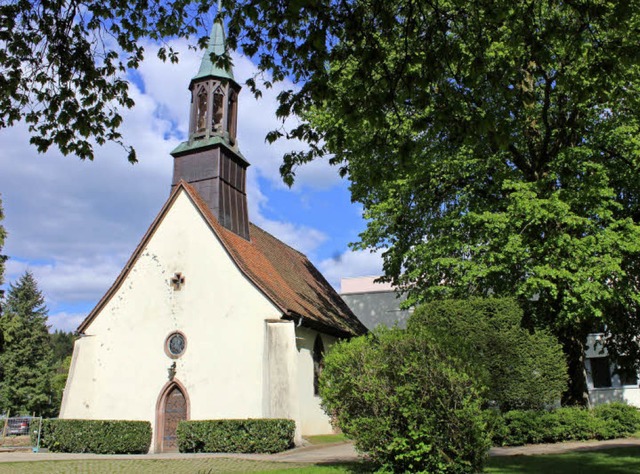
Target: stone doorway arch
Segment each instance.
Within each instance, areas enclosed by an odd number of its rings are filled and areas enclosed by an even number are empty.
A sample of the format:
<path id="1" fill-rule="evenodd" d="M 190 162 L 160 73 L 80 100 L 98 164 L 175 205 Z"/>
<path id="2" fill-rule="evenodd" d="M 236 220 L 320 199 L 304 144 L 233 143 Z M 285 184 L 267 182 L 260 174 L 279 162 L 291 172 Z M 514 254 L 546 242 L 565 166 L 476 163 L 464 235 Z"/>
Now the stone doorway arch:
<path id="1" fill-rule="evenodd" d="M 155 452 L 165 452 L 178 451 L 176 429 L 179 421 L 190 419 L 190 405 L 188 395 L 185 387 L 176 378 L 166 384 L 161 391 L 157 401 L 156 410 Z"/>

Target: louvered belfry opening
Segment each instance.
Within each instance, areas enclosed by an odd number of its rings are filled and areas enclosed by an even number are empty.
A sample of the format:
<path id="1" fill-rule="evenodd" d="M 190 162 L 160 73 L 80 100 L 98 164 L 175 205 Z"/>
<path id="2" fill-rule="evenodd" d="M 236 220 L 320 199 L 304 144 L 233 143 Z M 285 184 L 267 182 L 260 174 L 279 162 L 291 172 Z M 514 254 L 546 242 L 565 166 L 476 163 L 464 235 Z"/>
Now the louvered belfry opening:
<path id="1" fill-rule="evenodd" d="M 237 108 L 240 86 L 235 82 L 231 68 L 222 68 L 216 65 L 216 57 L 225 54 L 226 48 L 223 25 L 221 20 L 216 20 L 198 73 L 192 78 L 189 88 L 191 92 L 191 104 L 189 120 L 189 139 L 173 150 L 174 164 L 172 190 L 182 179 L 191 184 L 206 203 L 221 225 L 249 241 L 249 224 L 246 193 L 246 171 L 249 165 L 239 150 L 236 136 L 237 130 Z"/>

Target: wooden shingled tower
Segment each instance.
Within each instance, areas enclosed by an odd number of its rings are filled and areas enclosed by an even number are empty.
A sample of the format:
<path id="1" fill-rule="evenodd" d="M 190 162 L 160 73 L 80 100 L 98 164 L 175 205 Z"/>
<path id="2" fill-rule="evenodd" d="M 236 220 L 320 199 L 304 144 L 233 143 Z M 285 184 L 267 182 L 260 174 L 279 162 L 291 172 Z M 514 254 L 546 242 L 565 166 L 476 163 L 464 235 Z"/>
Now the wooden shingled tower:
<path id="1" fill-rule="evenodd" d="M 249 164 L 239 151 L 236 137 L 237 127 L 238 94 L 241 88 L 234 79 L 231 67 L 223 68 L 216 65 L 215 58 L 223 56 L 227 50 L 222 20 L 219 16 L 214 22 L 207 49 L 204 55 L 198 72 L 191 80 L 189 87 L 191 94 L 191 104 L 188 139 L 171 152 L 174 159 L 174 167 L 172 189 L 182 180 L 187 181 L 197 191 L 221 225 L 249 241 L 249 224 L 246 194 L 246 171 Z"/>

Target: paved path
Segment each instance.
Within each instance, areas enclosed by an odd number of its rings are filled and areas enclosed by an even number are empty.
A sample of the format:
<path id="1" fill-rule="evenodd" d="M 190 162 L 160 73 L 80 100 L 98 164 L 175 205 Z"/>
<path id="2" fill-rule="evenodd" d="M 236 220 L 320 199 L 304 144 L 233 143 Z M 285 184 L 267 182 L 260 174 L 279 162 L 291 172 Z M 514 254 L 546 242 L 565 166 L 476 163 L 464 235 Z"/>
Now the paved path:
<path id="1" fill-rule="evenodd" d="M 52 453 L 46 452 L 34 453 L 28 451 L 0 452 L 0 462 L 9 462 L 51 460 L 109 459 L 183 459 L 206 458 L 239 458 L 253 460 L 300 463 L 354 462 L 358 460 L 359 456 L 355 450 L 352 443 L 343 442 L 341 443 L 313 445 L 296 448 L 285 452 L 271 455 L 265 454 L 223 454 L 201 453 L 169 453 L 138 455 L 108 455 L 65 453 Z M 590 451 L 620 447 L 640 446 L 640 438 L 628 438 L 603 441 L 589 441 L 531 445 L 515 447 L 495 447 L 490 450 L 490 456 L 506 456 L 552 454 L 557 454 L 569 452 Z"/>
<path id="2" fill-rule="evenodd" d="M 339 443 L 304 446 L 276 454 L 240 454 L 218 453 L 170 453 L 135 455 L 105 455 L 86 453 L 57 453 L 43 452 L 35 453 L 28 451 L 0 452 L 0 462 L 36 461 L 41 460 L 69 460 L 92 459 L 183 459 L 206 458 L 238 458 L 254 460 L 300 463 L 320 463 L 357 461 L 359 457 L 351 443 L 343 442 Z"/>

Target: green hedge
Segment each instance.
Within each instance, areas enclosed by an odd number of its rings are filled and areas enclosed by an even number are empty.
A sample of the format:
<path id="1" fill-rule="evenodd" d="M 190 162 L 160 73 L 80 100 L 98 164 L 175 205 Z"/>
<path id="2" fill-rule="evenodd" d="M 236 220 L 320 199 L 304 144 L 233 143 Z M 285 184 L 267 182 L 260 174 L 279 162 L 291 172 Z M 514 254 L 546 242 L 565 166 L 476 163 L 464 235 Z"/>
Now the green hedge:
<path id="1" fill-rule="evenodd" d="M 241 453 L 271 453 L 280 452 L 293 447 L 294 443 L 295 422 L 287 419 L 242 419 L 234 420 L 180 421 L 177 430 L 178 445 L 181 452 L 210 452 Z"/>
<path id="2" fill-rule="evenodd" d="M 492 429 L 494 445 L 501 445 L 506 446 L 541 443 L 550 443 L 574 440 L 601 439 L 611 439 L 629 436 L 640 430 L 640 411 L 636 408 L 620 403 L 613 403 L 599 406 L 591 410 L 576 407 L 562 408 L 550 411 L 516 410 L 500 415 L 495 414 L 489 422 Z"/>
<path id="3" fill-rule="evenodd" d="M 44 419 L 42 427 L 41 446 L 47 448 L 53 452 L 89 453 L 104 454 L 143 454 L 148 452 L 151 442 L 152 432 L 150 423 L 145 421 L 103 420 Z"/>

